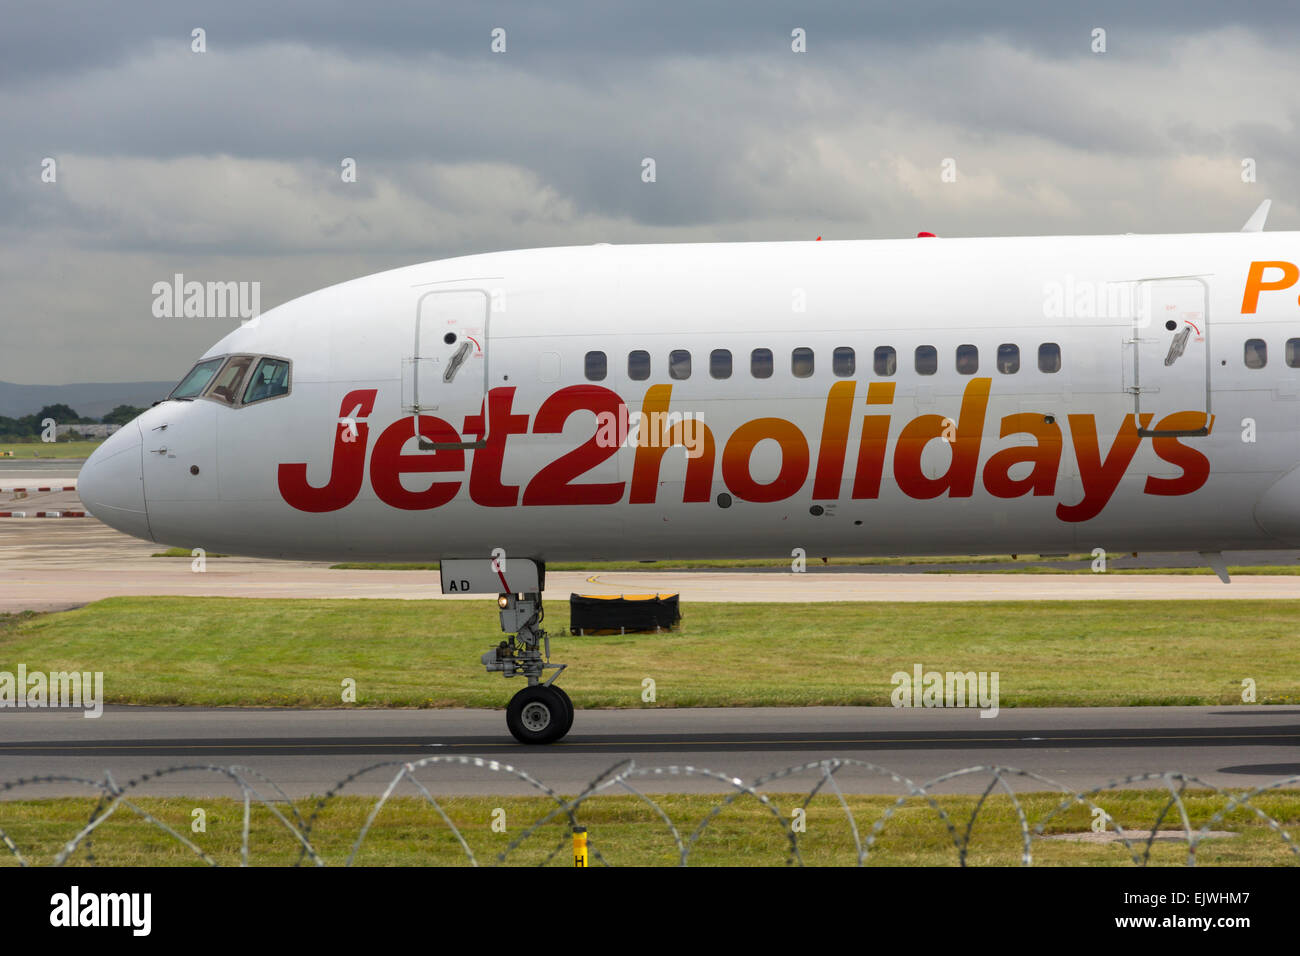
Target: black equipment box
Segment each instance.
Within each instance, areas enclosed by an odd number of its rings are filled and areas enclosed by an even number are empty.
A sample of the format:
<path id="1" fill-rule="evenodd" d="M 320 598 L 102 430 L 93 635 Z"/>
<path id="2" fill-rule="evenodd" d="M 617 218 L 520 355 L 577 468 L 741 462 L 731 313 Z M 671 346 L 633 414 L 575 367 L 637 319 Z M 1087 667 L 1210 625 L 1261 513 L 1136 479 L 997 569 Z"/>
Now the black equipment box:
<path id="1" fill-rule="evenodd" d="M 679 594 L 662 595 L 658 594 L 641 595 L 595 596 L 570 593 L 570 630 L 573 635 L 661 631 L 673 628 L 680 623 Z"/>

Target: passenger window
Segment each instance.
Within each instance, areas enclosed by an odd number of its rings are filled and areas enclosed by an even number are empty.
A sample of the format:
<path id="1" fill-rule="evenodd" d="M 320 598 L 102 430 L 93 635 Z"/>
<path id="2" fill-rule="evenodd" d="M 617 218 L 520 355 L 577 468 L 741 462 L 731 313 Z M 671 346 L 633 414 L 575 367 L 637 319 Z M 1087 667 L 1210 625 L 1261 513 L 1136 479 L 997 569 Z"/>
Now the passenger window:
<path id="1" fill-rule="evenodd" d="M 1054 373 L 1059 371 L 1061 367 L 1061 353 L 1060 346 L 1055 343 L 1041 343 L 1038 350 L 1038 367 L 1040 372 L 1047 373 Z"/>
<path id="2" fill-rule="evenodd" d="M 253 361 L 253 356 L 232 356 L 213 379 L 211 384 L 205 392 L 204 396 L 233 406 L 241 393 L 245 377 Z"/>
<path id="3" fill-rule="evenodd" d="M 956 352 L 956 369 L 959 374 L 968 375 L 976 373 L 979 367 L 978 350 L 976 346 L 968 344 L 958 345 Z"/>
<path id="4" fill-rule="evenodd" d="M 856 366 L 855 351 L 850 347 L 838 347 L 833 350 L 832 368 L 835 376 L 846 377 L 854 374 Z"/>
<path id="5" fill-rule="evenodd" d="M 669 373 L 671 378 L 677 380 L 689 379 L 691 372 L 691 353 L 687 350 L 672 350 L 669 357 Z"/>
<path id="6" fill-rule="evenodd" d="M 181 381 L 168 397 L 169 399 L 184 400 L 192 400 L 202 393 L 224 361 L 222 357 L 197 363 Z"/>
<path id="7" fill-rule="evenodd" d="M 770 349 L 754 349 L 751 354 L 751 375 L 756 378 L 766 378 L 771 377 L 773 370 L 773 355 Z"/>
<path id="8" fill-rule="evenodd" d="M 715 349 L 710 354 L 710 376 L 716 379 L 728 379 L 732 373 L 732 355 L 730 351 L 725 349 Z"/>
<path id="9" fill-rule="evenodd" d="M 794 376 L 800 378 L 812 377 L 814 370 L 814 356 L 812 348 L 800 347 L 793 349 L 791 357 L 791 369 Z"/>
<path id="10" fill-rule="evenodd" d="M 649 378 L 651 370 L 650 356 L 647 350 L 634 350 L 628 354 L 628 377 L 633 380 L 644 380 Z"/>
<path id="11" fill-rule="evenodd" d="M 893 347 L 884 346 L 875 348 L 873 360 L 873 367 L 876 375 L 885 377 L 892 376 L 896 373 L 897 366 L 896 353 Z"/>
<path id="12" fill-rule="evenodd" d="M 603 381 L 607 375 L 607 357 L 603 351 L 590 351 L 586 353 L 584 365 L 586 379 L 592 381 Z"/>
<path id="13" fill-rule="evenodd" d="M 275 359 L 263 358 L 259 362 L 250 380 L 243 399 L 245 405 L 286 394 L 289 390 L 289 376 L 290 364 L 286 361 Z"/>
<path id="14" fill-rule="evenodd" d="M 1020 359 L 1018 346 L 1014 344 L 1003 344 L 998 346 L 997 355 L 997 370 L 1004 374 L 1013 374 L 1019 371 Z"/>
<path id="15" fill-rule="evenodd" d="M 915 371 L 921 375 L 934 375 L 937 370 L 937 350 L 934 346 L 925 345 L 916 347 L 915 354 Z"/>
<path id="16" fill-rule="evenodd" d="M 1287 340 L 1285 347 L 1285 360 L 1288 367 L 1295 368 L 1300 368 L 1300 339 L 1293 338 Z"/>
<path id="17" fill-rule="evenodd" d="M 1250 339 L 1245 342 L 1244 355 L 1246 367 L 1253 369 L 1260 369 L 1265 367 L 1267 361 L 1266 344 L 1262 339 Z"/>

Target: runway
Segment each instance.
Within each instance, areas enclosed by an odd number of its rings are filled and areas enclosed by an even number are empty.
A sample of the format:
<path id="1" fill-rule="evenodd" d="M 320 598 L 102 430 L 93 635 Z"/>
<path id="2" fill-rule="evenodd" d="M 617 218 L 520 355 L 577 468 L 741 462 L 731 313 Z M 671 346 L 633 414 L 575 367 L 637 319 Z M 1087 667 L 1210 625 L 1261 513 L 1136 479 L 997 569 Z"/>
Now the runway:
<path id="1" fill-rule="evenodd" d="M 961 768 L 996 765 L 1030 771 L 1077 792 L 1149 772 L 1179 771 L 1217 787 L 1248 788 L 1300 773 L 1300 708 L 1224 707 L 1011 709 L 987 720 L 971 710 L 864 708 L 661 709 L 579 711 L 572 733 L 558 745 L 540 748 L 519 746 L 506 734 L 502 712 L 483 710 L 230 710 L 110 707 L 95 721 L 69 711 L 0 711 L 0 783 L 46 774 L 101 778 L 107 770 L 119 785 L 159 769 L 194 764 L 244 765 L 262 773 L 295 799 L 325 792 L 353 772 L 380 761 L 398 763 L 354 782 L 346 793 L 381 793 L 402 763 L 428 757 L 480 757 L 519 769 L 560 793 L 574 794 L 619 761 L 632 760 L 640 768 L 687 766 L 709 769 L 746 782 L 783 768 L 835 757 L 869 761 L 919 785 Z M 523 794 L 537 791 L 509 773 L 450 763 L 420 769 L 418 777 L 434 794 Z M 157 795 L 236 795 L 236 787 L 212 773 L 187 772 L 149 781 L 139 792 Z M 730 787 L 711 777 L 679 774 L 636 778 L 638 788 L 655 792 L 725 792 Z M 847 792 L 900 793 L 909 789 L 903 781 L 849 766 L 837 774 L 837 783 Z M 87 793 L 81 785 L 62 783 L 9 789 L 1 799 Z M 990 780 L 986 772 L 963 776 L 936 787 L 937 792 L 982 792 Z M 817 776 L 808 774 L 766 788 L 787 792 L 810 789 Z M 1011 779 L 1017 791 L 1054 789 L 1043 781 Z"/>

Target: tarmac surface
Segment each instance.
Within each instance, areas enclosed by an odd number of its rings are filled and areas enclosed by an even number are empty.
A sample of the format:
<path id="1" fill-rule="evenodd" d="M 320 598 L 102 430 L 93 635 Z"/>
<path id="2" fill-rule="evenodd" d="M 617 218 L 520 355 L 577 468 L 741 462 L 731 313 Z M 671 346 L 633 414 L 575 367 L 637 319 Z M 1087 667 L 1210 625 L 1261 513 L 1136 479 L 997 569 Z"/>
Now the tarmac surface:
<path id="1" fill-rule="evenodd" d="M 559 793 L 576 794 L 618 762 L 630 760 L 647 773 L 631 779 L 638 789 L 656 792 L 728 792 L 730 785 L 705 775 L 650 773 L 650 768 L 701 767 L 750 783 L 763 774 L 830 758 L 846 758 L 887 768 L 901 779 L 851 766 L 836 772 L 836 782 L 846 792 L 900 793 L 963 768 L 1002 766 L 1038 774 L 1047 780 L 1010 776 L 1007 781 L 1017 792 L 1059 789 L 1052 782 L 1078 792 L 1150 773 L 1180 772 L 1213 787 L 1251 788 L 1295 775 L 1300 780 L 1300 709 L 1292 707 L 1008 708 L 989 720 L 972 710 L 844 707 L 579 710 L 572 733 L 560 743 L 542 748 L 519 745 L 506 733 L 502 712 L 483 710 L 278 710 L 108 707 L 97 720 L 69 710 L 0 711 L 0 784 L 49 774 L 102 779 L 107 769 L 118 786 L 159 769 L 189 765 L 248 766 L 276 783 L 292 799 L 326 792 L 351 773 L 376 763 L 390 763 L 347 786 L 348 793 L 381 793 L 404 763 L 434 757 L 445 762 L 419 769 L 416 776 L 435 794 L 522 794 L 537 791 L 511 772 L 479 768 L 456 760 L 475 757 L 520 769 Z M 225 777 L 192 771 L 149 780 L 139 792 L 155 795 L 236 795 L 238 791 Z M 83 785 L 63 782 L 0 790 L 0 800 L 89 793 Z M 961 775 L 934 788 L 938 792 L 983 792 L 991 776 L 985 771 Z M 819 775 L 809 772 L 767 786 L 772 792 L 808 791 Z M 1129 781 L 1128 786 L 1162 786 L 1160 779 Z M 406 782 L 398 792 L 417 792 Z"/>

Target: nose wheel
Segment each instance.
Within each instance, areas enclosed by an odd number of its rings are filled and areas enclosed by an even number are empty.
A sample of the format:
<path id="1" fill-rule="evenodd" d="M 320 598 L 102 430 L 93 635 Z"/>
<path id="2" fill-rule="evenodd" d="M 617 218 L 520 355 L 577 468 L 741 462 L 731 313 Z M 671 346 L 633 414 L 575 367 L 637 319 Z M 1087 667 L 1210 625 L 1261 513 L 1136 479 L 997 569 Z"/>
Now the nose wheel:
<path id="1" fill-rule="evenodd" d="M 507 708 L 507 726 L 513 736 L 523 744 L 549 744 L 562 738 L 571 727 L 574 717 L 574 708 L 567 694 L 558 687 L 539 684 L 521 690 L 514 695 Z"/>

